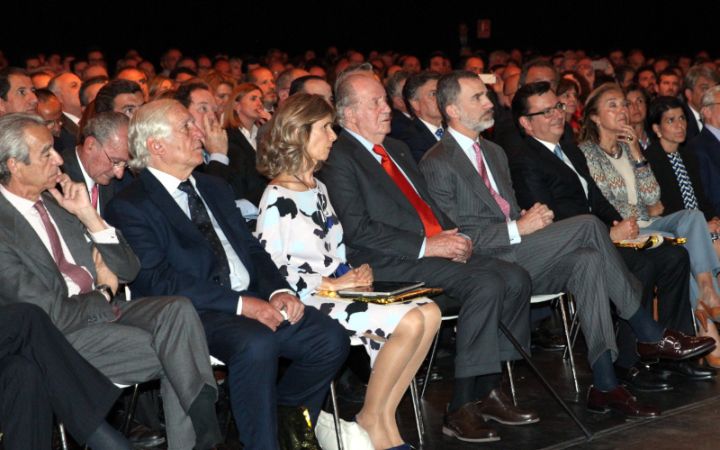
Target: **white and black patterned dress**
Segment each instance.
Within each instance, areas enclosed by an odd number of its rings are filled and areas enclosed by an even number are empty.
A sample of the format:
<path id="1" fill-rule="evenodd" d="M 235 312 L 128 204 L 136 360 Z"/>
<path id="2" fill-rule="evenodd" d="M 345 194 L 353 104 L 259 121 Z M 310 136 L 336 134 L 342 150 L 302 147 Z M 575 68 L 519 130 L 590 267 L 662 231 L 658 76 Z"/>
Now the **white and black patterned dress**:
<path id="1" fill-rule="evenodd" d="M 382 305 L 313 296 L 323 277 L 328 277 L 334 274 L 339 265 L 346 262 L 345 248 L 342 228 L 332 207 L 329 203 L 326 186 L 316 179 L 316 187 L 302 192 L 295 191 L 276 185 L 268 185 L 259 204 L 259 213 L 255 235 L 264 247 L 287 280 L 305 304 L 314 307 L 340 322 L 347 330 L 352 339 L 358 339 L 364 344 L 373 364 L 382 344 L 390 335 L 405 314 L 412 309 L 431 301 L 425 297 L 401 303 Z"/>

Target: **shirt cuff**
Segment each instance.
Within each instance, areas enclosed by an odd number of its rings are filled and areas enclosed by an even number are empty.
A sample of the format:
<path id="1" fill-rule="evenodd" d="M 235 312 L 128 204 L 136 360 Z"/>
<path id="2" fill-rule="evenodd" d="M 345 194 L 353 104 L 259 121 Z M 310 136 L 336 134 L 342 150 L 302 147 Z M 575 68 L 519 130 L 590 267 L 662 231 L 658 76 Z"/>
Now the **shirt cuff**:
<path id="1" fill-rule="evenodd" d="M 239 296 L 238 298 L 238 302 L 236 312 L 237 317 L 242 315 L 242 309 L 243 301 L 242 296 Z"/>
<path id="2" fill-rule="evenodd" d="M 209 156 L 208 161 L 215 161 L 227 166 L 228 164 L 229 166 L 229 158 L 227 155 L 220 153 L 209 153 Z"/>
<path id="3" fill-rule="evenodd" d="M 521 236 L 518 229 L 517 222 L 515 221 L 511 221 L 507 223 L 508 232 L 511 246 L 512 245 L 521 243 Z"/>
<path id="4" fill-rule="evenodd" d="M 423 258 L 425 254 L 427 238 L 424 238 L 420 250 L 419 254 L 418 259 Z"/>
<path id="5" fill-rule="evenodd" d="M 296 296 L 296 294 L 293 290 L 289 289 L 279 289 L 277 290 L 272 292 L 268 298 L 268 301 L 275 295 L 279 293 L 286 293 L 291 295 Z"/>
<path id="6" fill-rule="evenodd" d="M 89 233 L 91 238 L 94 243 L 99 244 L 118 244 L 119 242 L 115 228 L 109 227 L 105 229 L 94 233 Z"/>

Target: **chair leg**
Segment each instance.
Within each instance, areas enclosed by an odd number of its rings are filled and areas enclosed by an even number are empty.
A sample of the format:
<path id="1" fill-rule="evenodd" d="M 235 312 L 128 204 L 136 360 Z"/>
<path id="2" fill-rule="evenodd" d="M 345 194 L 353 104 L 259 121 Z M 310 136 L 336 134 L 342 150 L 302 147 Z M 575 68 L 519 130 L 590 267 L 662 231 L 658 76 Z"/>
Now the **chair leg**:
<path id="1" fill-rule="evenodd" d="M 413 406 L 417 430 L 418 432 L 418 440 L 421 447 L 424 445 L 424 426 L 421 408 L 420 407 L 420 403 L 421 401 L 418 395 L 418 391 L 417 384 L 415 378 L 413 378 L 410 385 L 410 390 Z"/>
<path id="2" fill-rule="evenodd" d="M 504 323 L 500 322 L 498 324 L 500 329 L 520 354 L 544 386 L 550 393 L 581 430 L 588 440 L 592 439 L 592 434 L 584 425 L 567 404 L 552 387 L 532 361 L 528 353 L 523 348 Z"/>
<path id="3" fill-rule="evenodd" d="M 340 419 L 337 400 L 336 394 L 335 383 L 333 379 L 330 385 L 330 391 L 331 399 L 333 410 L 333 415 L 336 433 L 337 442 L 339 450 L 344 450 L 341 434 L 341 430 Z"/>
<path id="4" fill-rule="evenodd" d="M 427 371 L 425 376 L 420 394 L 420 400 L 424 399 L 424 395 L 431 376 L 432 366 L 439 341 L 440 329 L 438 329 L 433 342 L 431 351 L 430 356 L 428 362 Z"/>
<path id="5" fill-rule="evenodd" d="M 566 340 L 567 347 L 573 379 L 575 391 L 576 393 L 580 393 L 579 388 L 574 358 L 568 325 L 568 320 L 565 303 L 565 300 L 562 296 L 559 300 L 559 302 L 562 318 L 563 327 Z"/>
<path id="6" fill-rule="evenodd" d="M 133 390 L 130 403 L 127 410 L 124 422 L 122 429 L 122 434 L 127 435 L 129 433 L 133 416 L 135 411 L 139 394 L 139 384 L 135 384 Z"/>
<path id="7" fill-rule="evenodd" d="M 62 422 L 58 422 L 58 428 L 60 439 L 61 446 L 62 450 L 68 450 L 68 444 L 67 437 L 64 425 Z"/>
<path id="8" fill-rule="evenodd" d="M 517 405 L 517 399 L 516 392 L 512 367 L 511 361 L 506 361 L 506 367 L 507 369 L 510 386 L 513 403 L 516 407 Z"/>

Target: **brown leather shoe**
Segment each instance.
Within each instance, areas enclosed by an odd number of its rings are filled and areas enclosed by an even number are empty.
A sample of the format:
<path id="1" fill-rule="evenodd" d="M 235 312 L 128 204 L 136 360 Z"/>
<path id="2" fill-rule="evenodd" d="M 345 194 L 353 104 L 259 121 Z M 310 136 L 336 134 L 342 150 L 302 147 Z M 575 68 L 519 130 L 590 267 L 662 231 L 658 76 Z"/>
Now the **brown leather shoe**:
<path id="1" fill-rule="evenodd" d="M 682 360 L 701 355 L 714 349 L 716 344 L 711 337 L 703 337 L 689 336 L 677 331 L 666 329 L 661 340 L 656 342 L 649 343 L 637 342 L 637 353 L 643 359 L 654 359 L 659 358 L 673 360 Z"/>
<path id="2" fill-rule="evenodd" d="M 454 437 L 462 441 L 469 442 L 491 442 L 500 440 L 500 438 L 495 430 L 486 423 L 477 409 L 477 402 L 466 404 L 456 411 L 452 413 L 446 413 L 442 430 L 443 434 Z"/>
<path id="3" fill-rule="evenodd" d="M 660 417 L 661 412 L 658 408 L 639 404 L 636 398 L 628 390 L 621 386 L 617 386 L 614 390 L 608 392 L 604 392 L 591 386 L 588 392 L 587 408 L 590 412 L 597 413 L 606 413 L 612 410 L 623 414 L 630 419 L 639 419 Z"/>
<path id="4" fill-rule="evenodd" d="M 477 403 L 477 409 L 485 420 L 494 420 L 502 424 L 509 425 L 523 425 L 535 423 L 540 420 L 536 412 L 527 410 L 523 410 L 515 406 L 513 403 L 500 388 L 494 388 L 485 399 Z"/>

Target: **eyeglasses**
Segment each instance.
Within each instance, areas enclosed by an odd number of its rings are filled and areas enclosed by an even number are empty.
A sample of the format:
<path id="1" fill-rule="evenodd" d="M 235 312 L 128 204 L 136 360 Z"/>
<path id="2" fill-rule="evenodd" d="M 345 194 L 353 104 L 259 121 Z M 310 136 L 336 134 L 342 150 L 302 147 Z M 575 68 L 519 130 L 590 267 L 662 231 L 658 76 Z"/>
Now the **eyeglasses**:
<path id="1" fill-rule="evenodd" d="M 103 152 L 110 162 L 111 162 L 113 169 L 126 169 L 128 166 L 128 162 L 123 160 L 119 160 L 111 158 L 103 148 L 102 150 Z"/>
<path id="2" fill-rule="evenodd" d="M 553 107 L 547 108 L 537 112 L 524 114 L 527 117 L 531 117 L 535 116 L 542 115 L 546 118 L 550 118 L 556 110 L 562 112 L 566 111 L 566 104 L 562 102 L 558 102 Z"/>

